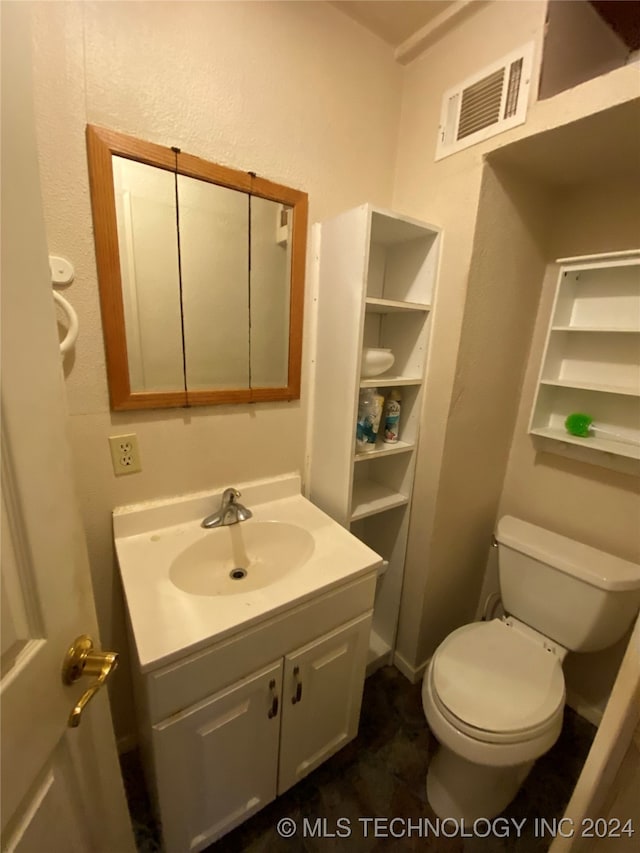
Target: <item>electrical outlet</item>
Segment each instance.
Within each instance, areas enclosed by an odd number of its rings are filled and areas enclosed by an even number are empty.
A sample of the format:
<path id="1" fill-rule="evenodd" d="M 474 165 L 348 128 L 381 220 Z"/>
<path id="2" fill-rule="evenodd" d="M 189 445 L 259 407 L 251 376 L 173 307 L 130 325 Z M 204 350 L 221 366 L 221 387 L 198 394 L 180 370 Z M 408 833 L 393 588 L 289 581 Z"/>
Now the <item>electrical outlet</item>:
<path id="1" fill-rule="evenodd" d="M 141 464 L 138 443 L 136 434 L 110 436 L 109 441 L 114 472 L 116 476 L 135 473 L 141 471 Z"/>

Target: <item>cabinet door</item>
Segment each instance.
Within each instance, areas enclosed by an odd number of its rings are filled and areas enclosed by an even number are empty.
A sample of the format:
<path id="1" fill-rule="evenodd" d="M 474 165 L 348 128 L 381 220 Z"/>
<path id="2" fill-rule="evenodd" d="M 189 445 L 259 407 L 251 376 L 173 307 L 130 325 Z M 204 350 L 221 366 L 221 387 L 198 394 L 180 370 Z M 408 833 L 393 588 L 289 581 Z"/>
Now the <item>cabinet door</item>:
<path id="1" fill-rule="evenodd" d="M 284 792 L 356 736 L 358 727 L 371 621 L 371 611 L 338 629 L 286 656 L 284 667 L 282 723 L 278 795 Z"/>
<path id="2" fill-rule="evenodd" d="M 260 809 L 276 796 L 276 786 L 282 679 L 282 659 L 213 696 L 153 727 L 153 743 L 163 835 L 167 853 L 183 853 L 200 850 Z"/>

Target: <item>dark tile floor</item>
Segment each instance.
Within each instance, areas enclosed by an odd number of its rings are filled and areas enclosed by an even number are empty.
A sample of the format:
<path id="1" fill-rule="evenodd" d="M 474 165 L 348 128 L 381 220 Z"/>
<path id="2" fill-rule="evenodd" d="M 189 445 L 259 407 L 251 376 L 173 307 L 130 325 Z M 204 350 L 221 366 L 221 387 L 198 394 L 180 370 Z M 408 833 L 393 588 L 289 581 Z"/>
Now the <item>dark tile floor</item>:
<path id="1" fill-rule="evenodd" d="M 427 727 L 421 703 L 420 685 L 411 685 L 396 669 L 387 666 L 366 681 L 359 735 L 351 744 L 258 814 L 207 849 L 206 853 L 309 853 L 341 851 L 348 853 L 380 853 L 384 851 L 436 851 L 440 853 L 535 853 L 548 850 L 552 839 L 540 821 L 561 818 L 597 729 L 567 708 L 562 735 L 554 747 L 537 762 L 517 797 L 494 825 L 486 838 L 479 837 L 491 828 L 478 824 L 476 836 L 467 827 L 463 838 L 459 824 L 439 824 L 426 799 L 425 781 L 427 766 L 438 745 Z M 121 760 L 140 853 L 153 853 L 162 849 L 146 795 L 137 753 L 129 753 Z M 293 819 L 298 830 L 291 838 L 280 838 L 275 825 L 284 817 Z M 322 828 L 324 837 L 311 837 L 311 830 Z M 362 818 L 387 818 L 377 825 Z M 423 823 L 424 818 L 431 819 L 431 827 Z M 390 824 L 393 817 L 405 820 Z M 317 818 L 327 821 L 316 826 Z"/>

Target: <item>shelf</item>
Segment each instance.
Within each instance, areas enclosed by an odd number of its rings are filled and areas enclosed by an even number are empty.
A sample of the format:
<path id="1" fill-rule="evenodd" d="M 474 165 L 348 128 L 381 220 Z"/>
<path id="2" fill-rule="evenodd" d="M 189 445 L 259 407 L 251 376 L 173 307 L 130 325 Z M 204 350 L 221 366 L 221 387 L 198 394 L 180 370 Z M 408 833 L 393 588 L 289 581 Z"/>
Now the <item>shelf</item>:
<path id="1" fill-rule="evenodd" d="M 561 387 L 635 396 L 640 396 L 640 340 L 635 336 L 610 332 L 603 332 L 595 338 L 592 334 L 571 333 L 556 331 L 550 336 L 545 362 L 540 381 L 544 384 L 550 384 Z"/>
<path id="2" fill-rule="evenodd" d="M 351 522 L 400 506 L 405 505 L 410 501 L 408 497 L 376 482 L 371 480 L 362 480 L 354 483 L 353 489 Z"/>
<path id="3" fill-rule="evenodd" d="M 637 474 L 638 469 L 629 460 L 640 461 L 640 429 L 640 324 L 640 252 L 627 252 L 600 256 L 586 256 L 566 263 L 559 269 L 554 305 L 529 426 L 532 435 L 552 440 L 543 449 L 616 470 Z M 579 412 L 589 413 L 602 430 L 587 437 L 569 435 L 564 426 L 567 415 Z"/>
<path id="4" fill-rule="evenodd" d="M 611 439 L 591 437 L 583 438 L 569 434 L 564 429 L 549 427 L 532 429 L 530 434 L 582 447 L 615 454 L 619 456 L 623 456 L 631 459 L 640 460 L 640 445 L 636 445 Z"/>
<path id="5" fill-rule="evenodd" d="M 393 300 L 371 297 L 367 297 L 365 301 L 367 311 L 371 313 L 382 313 L 380 314 L 403 312 L 427 312 L 431 309 L 431 305 L 418 303 Z"/>
<path id="6" fill-rule="evenodd" d="M 373 378 L 361 379 L 359 385 L 360 388 L 384 387 L 395 386 L 418 386 L 422 384 L 422 378 L 417 378 L 398 376 L 386 376 L 382 375 Z"/>
<path id="7" fill-rule="evenodd" d="M 550 328 L 554 332 L 584 332 L 607 333 L 640 334 L 640 328 L 630 327 L 596 326 L 555 325 Z"/>
<path id="8" fill-rule="evenodd" d="M 386 444 L 380 440 L 376 445 L 374 450 L 355 453 L 354 461 L 359 462 L 377 458 L 390 456 L 395 454 L 409 452 L 413 450 L 415 446 L 413 443 L 399 441 L 395 443 L 390 443 Z"/>
<path id="9" fill-rule="evenodd" d="M 580 382 L 571 380 L 560 380 L 542 379 L 539 384 L 544 385 L 592 391 L 601 393 L 614 394 L 629 396 L 640 397 L 640 386 L 633 388 L 619 386 Z"/>
<path id="10" fill-rule="evenodd" d="M 582 266 L 587 262 L 591 265 L 595 265 L 600 266 L 602 261 L 607 265 L 624 264 L 625 259 L 634 260 L 638 255 L 638 249 L 630 249 L 611 252 L 593 254 L 587 257 L 583 256 L 576 256 L 557 259 L 556 263 L 561 264 L 577 264 Z"/>
<path id="11" fill-rule="evenodd" d="M 439 228 L 364 205 L 321 223 L 315 256 L 317 309 L 314 397 L 312 408 L 308 479 L 310 498 L 388 562 L 384 576 L 379 579 L 375 595 L 372 649 L 368 662 L 375 667 L 391 661 L 402 592 L 410 506 L 415 471 L 425 376 L 440 243 Z M 376 388 L 385 398 L 394 387 L 401 391 L 400 442 L 385 445 L 381 437 L 368 454 L 355 444 L 360 391 Z M 360 376 L 364 348 L 389 348 L 394 354 L 394 364 L 380 376 Z"/>
<path id="12" fill-rule="evenodd" d="M 586 263 L 561 267 L 557 299 L 551 326 L 592 329 L 614 330 L 638 327 L 637 319 L 640 314 L 640 293 L 639 256 L 622 259 L 596 262 L 586 259 Z"/>

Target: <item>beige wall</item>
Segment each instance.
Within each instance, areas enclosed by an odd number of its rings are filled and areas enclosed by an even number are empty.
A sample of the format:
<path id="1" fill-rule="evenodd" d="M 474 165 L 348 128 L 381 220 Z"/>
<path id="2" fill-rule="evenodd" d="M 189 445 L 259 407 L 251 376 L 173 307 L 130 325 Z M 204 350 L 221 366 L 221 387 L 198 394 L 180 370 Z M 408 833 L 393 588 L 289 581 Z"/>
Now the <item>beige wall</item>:
<path id="1" fill-rule="evenodd" d="M 548 24 L 545 42 L 544 61 L 541 68 L 540 97 L 546 98 L 600 74 L 605 73 L 624 64 L 629 51 L 622 39 L 615 33 L 587 0 L 550 0 L 548 14 Z"/>
<path id="2" fill-rule="evenodd" d="M 527 431 L 557 280 L 557 267 L 551 264 L 545 277 L 526 370 L 498 515 L 511 514 L 630 560 L 640 562 L 640 534 L 638 530 L 640 484 L 636 477 L 546 452 L 537 452 Z M 551 198 L 546 218 L 549 223 L 549 257 L 554 258 L 634 248 L 640 243 L 640 174 L 636 183 L 597 183 L 559 192 Z M 571 703 L 596 719 L 603 710 L 626 645 L 626 639 L 611 649 L 586 655 L 569 655 L 564 665 Z"/>
<path id="3" fill-rule="evenodd" d="M 432 319 L 432 335 L 410 530 L 397 649 L 410 666 L 419 667 L 461 615 L 459 607 L 449 612 L 439 602 L 452 602 L 468 574 L 466 567 L 451 571 L 448 562 L 434 558 L 432 548 L 446 549 L 446 542 L 439 546 L 435 541 L 439 530 L 448 530 L 446 519 L 435 522 L 436 514 L 444 511 L 439 492 L 448 415 L 452 396 L 482 178 L 482 152 L 495 143 L 474 146 L 435 163 L 434 158 L 442 93 L 474 72 L 532 39 L 537 42 L 535 68 L 539 63 L 538 51 L 544 22 L 544 2 L 492 3 L 459 25 L 405 69 L 405 73 L 394 199 L 395 208 L 443 226 L 444 234 L 436 306 Z M 447 539 L 452 543 L 461 533 L 455 525 Z M 498 138 L 515 136 L 519 128 Z"/>
<path id="4" fill-rule="evenodd" d="M 447 632 L 473 616 L 486 562 L 486 552 L 500 498 L 522 375 L 543 271 L 539 254 L 546 237 L 504 220 L 510 202 L 526 220 L 526 211 L 543 202 L 533 183 L 516 197 L 518 180 L 512 177 L 492 199 L 487 194 L 489 177 L 483 183 L 483 154 L 637 97 L 637 71 L 626 67 L 544 101 L 535 103 L 538 70 L 533 78 L 526 124 L 435 163 L 433 159 L 442 93 L 478 69 L 532 39 L 536 45 L 534 68 L 539 70 L 546 4 L 541 2 L 490 3 L 451 31 L 405 69 L 394 200 L 394 208 L 444 227 L 444 241 L 433 325 L 397 648 L 408 665 L 418 672 Z M 483 372 L 483 335 L 491 335 L 488 313 L 493 310 L 502 331 L 501 304 L 513 291 L 500 292 L 499 241 L 490 242 L 491 218 L 519 231 L 518 244 L 531 261 L 521 282 L 525 298 L 522 306 L 510 305 L 521 339 L 508 335 L 504 342 L 515 344 L 515 360 L 504 364 L 506 382 L 502 389 Z M 486 337 L 488 363 L 494 365 L 502 344 Z M 554 249 L 550 233 L 547 258 Z M 624 527 L 627 540 L 633 535 Z"/>
<path id="5" fill-rule="evenodd" d="M 540 234 L 531 228 L 544 195 L 484 169 L 482 155 L 507 143 L 566 123 L 637 95 L 637 71 L 628 67 L 531 106 L 526 124 L 439 162 L 433 161 L 442 92 L 489 62 L 533 39 L 538 69 L 546 3 L 524 1 L 484 5 L 403 70 L 392 62 L 390 49 L 326 3 L 43 3 L 34 5 L 36 101 L 44 200 L 50 251 L 67 256 L 76 264 L 76 281 L 67 294 L 80 313 L 81 332 L 74 360 L 66 368 L 78 487 L 87 535 L 104 641 L 125 647 L 121 594 L 112 554 L 110 513 L 113 506 L 143 499 L 213 487 L 303 467 L 309 352 L 305 350 L 302 400 L 289 404 L 116 415 L 109 413 L 88 196 L 84 135 L 85 122 L 100 124 L 239 168 L 248 169 L 309 192 L 312 223 L 366 200 L 436 223 L 445 230 L 433 330 L 398 645 L 409 666 L 420 667 L 444 633 L 472 616 L 485 565 L 481 558 L 498 508 L 540 278 Z M 139 434 L 143 473 L 116 480 L 111 471 L 106 436 L 132 430 Z M 493 329 L 491 312 L 503 305 L 519 335 L 492 341 L 487 353 L 493 372 L 515 351 L 504 387 L 495 382 L 484 391 L 487 372 L 479 355 Z M 493 230 L 502 222 L 520 248 L 513 273 L 528 290 L 520 305 L 516 290 L 502 292 L 495 274 L 505 244 Z M 127 734 L 132 724 L 124 676 L 113 695 L 118 733 Z M 308 303 L 305 336 L 308 349 L 311 327 Z M 473 464 L 473 490 L 466 465 Z"/>
<path id="6" fill-rule="evenodd" d="M 527 429 L 557 281 L 557 268 L 553 264 L 545 277 L 528 363 L 524 378 L 513 443 L 511 447 L 499 512 L 514 514 L 630 560 L 640 561 L 638 481 L 635 477 L 549 453 L 536 453 Z M 640 241 L 640 184 L 596 184 L 560 193 L 553 199 L 546 216 L 551 226 L 549 256 L 554 258 L 634 248 Z"/>
<path id="7" fill-rule="evenodd" d="M 84 133 L 88 121 L 259 174 L 309 192 L 312 223 L 367 200 L 385 206 L 390 205 L 402 71 L 392 60 L 390 48 L 326 3 L 149 2 L 145 3 L 34 3 L 35 93 L 44 204 L 50 252 L 68 257 L 76 267 L 76 280 L 66 294 L 79 313 L 80 331 L 76 351 L 65 370 L 75 455 L 75 477 L 87 535 L 103 643 L 123 650 L 126 645 L 122 599 L 113 553 L 110 512 L 115 505 L 214 487 L 302 468 L 307 400 L 304 374 L 302 400 L 290 403 L 122 414 L 109 412 L 90 214 Z M 115 479 L 111 467 L 106 436 L 133 431 L 138 433 L 143 470 L 140 474 Z M 117 734 L 127 735 L 133 726 L 124 666 L 112 691 Z"/>
<path id="8" fill-rule="evenodd" d="M 446 564 L 434 560 L 432 553 L 435 536 L 445 521 L 435 522 L 436 513 L 442 511 L 439 490 L 447 422 L 452 393 L 471 259 L 472 246 L 482 180 L 481 154 L 490 144 L 471 147 L 435 163 L 434 159 L 442 93 L 479 69 L 532 39 L 540 41 L 544 20 L 544 4 L 533 2 L 491 4 L 466 19 L 405 69 L 394 199 L 394 208 L 442 226 L 444 233 L 435 312 L 432 317 L 431 343 L 409 538 L 397 649 L 410 666 L 419 667 L 434 649 L 435 634 L 442 639 L 460 613 L 456 608 L 450 615 L 440 602 L 451 602 L 464 582 L 466 568 L 451 572 Z"/>
<path id="9" fill-rule="evenodd" d="M 640 799 L 637 794 L 640 781 L 640 620 L 637 620 L 606 709 L 590 750 L 565 811 L 565 815 L 575 827 L 580 826 L 586 815 L 592 818 L 618 818 L 624 825 L 629 819 L 636 834 L 630 838 L 627 833 L 620 833 L 617 839 L 603 837 L 595 845 L 592 838 L 586 838 L 580 833 L 555 837 L 549 853 L 564 853 L 568 851 L 587 853 L 595 849 L 630 851 L 637 848 L 637 829 L 640 816 Z"/>
<path id="10" fill-rule="evenodd" d="M 473 618 L 506 467 L 527 355 L 545 266 L 545 246 L 547 235 L 547 194 L 519 176 L 505 174 L 486 167 L 483 174 L 453 389 L 442 456 L 427 583 L 432 568 L 433 585 L 428 588 L 423 607 L 421 642 L 434 649 L 445 635 Z"/>

